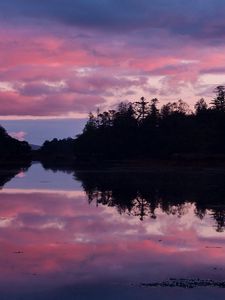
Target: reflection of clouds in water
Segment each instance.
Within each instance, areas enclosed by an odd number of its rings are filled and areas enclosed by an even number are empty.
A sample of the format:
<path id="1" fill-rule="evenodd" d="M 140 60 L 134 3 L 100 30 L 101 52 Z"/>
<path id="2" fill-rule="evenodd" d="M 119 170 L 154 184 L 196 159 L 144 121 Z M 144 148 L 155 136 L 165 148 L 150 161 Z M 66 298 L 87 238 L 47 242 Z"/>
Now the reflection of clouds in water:
<path id="1" fill-rule="evenodd" d="M 214 237 L 220 235 L 214 231 L 214 236 L 205 240 L 199 233 L 199 228 L 201 221 L 195 214 L 195 205 L 187 204 L 189 208 L 181 218 L 171 214 L 167 214 L 157 207 L 157 219 L 146 218 L 143 223 L 136 217 L 125 214 L 119 215 L 115 208 L 102 205 L 97 206 L 93 203 L 87 204 L 87 198 L 83 192 L 59 191 L 48 190 L 44 191 L 15 189 L 5 189 L 0 195 L 0 237 L 1 245 L 0 268 L 0 289 L 12 282 L 18 286 L 36 289 L 37 286 L 60 286 L 71 284 L 98 282 L 110 282 L 116 278 L 120 281 L 131 282 L 139 282 L 146 280 L 164 279 L 170 276 L 183 276 L 184 270 L 188 270 L 185 274 L 201 272 L 204 265 L 209 269 L 212 265 L 221 264 L 224 260 L 224 253 L 222 249 L 205 248 L 215 245 Z M 203 221 L 206 228 L 211 227 L 211 222 Z M 224 243 L 224 238 L 215 244 L 220 246 Z M 30 279 L 35 273 L 35 281 Z M 209 217 L 204 220 L 210 221 Z"/>
<path id="2" fill-rule="evenodd" d="M 96 241 L 100 241 L 109 239 L 113 236 L 126 240 L 143 238 L 147 239 L 151 236 L 156 237 L 181 235 L 185 233 L 185 238 L 188 239 L 188 233 L 196 232 L 200 238 L 201 236 L 198 229 L 202 221 L 194 214 L 194 206 L 190 205 L 189 211 L 181 218 L 171 215 L 169 215 L 157 208 L 158 219 L 147 219 L 143 222 L 132 216 L 118 214 L 113 207 L 88 205 L 85 196 L 81 193 L 74 193 L 72 198 L 71 192 L 55 193 L 50 192 L 48 193 L 31 193 L 26 190 L 23 194 L 21 189 L 11 192 L 6 190 L 1 194 L 1 198 L 5 198 L 5 201 L 1 200 L 0 214 L 6 218 L 13 218 L 14 222 L 26 228 L 46 229 L 50 228 L 70 230 L 74 227 L 82 232 L 83 229 L 87 235 L 91 232 L 99 233 L 96 237 Z M 211 227 L 211 222 L 203 224 L 206 228 Z M 65 236 L 71 236 L 66 231 Z M 214 237 L 219 234 L 214 231 Z M 106 232 L 111 234 L 105 236 Z M 209 217 L 207 221 L 212 221 Z"/>
<path id="3" fill-rule="evenodd" d="M 1 197 L 6 197 L 8 205 L 2 205 L 0 212 L 6 207 L 10 208 L 12 199 L 13 203 L 12 215 L 15 222 L 15 214 L 17 217 L 17 225 L 22 226 L 36 226 L 42 228 L 54 227 L 60 229 L 65 227 L 65 220 L 60 221 L 61 218 L 70 218 L 70 223 L 78 219 L 86 221 L 86 224 L 90 224 L 92 221 L 98 221 L 102 220 L 105 224 L 111 223 L 114 231 L 110 233 L 128 239 L 136 235 L 142 238 L 149 235 L 158 237 L 168 235 L 168 228 L 170 228 L 170 235 L 175 235 L 178 233 L 185 233 L 185 238 L 188 238 L 187 233 L 193 229 L 197 232 L 199 238 L 213 237 L 217 236 L 222 239 L 223 235 L 217 233 L 213 227 L 213 220 L 209 217 L 210 211 L 202 221 L 195 214 L 195 205 L 187 202 L 185 213 L 181 217 L 171 214 L 167 214 L 159 208 L 156 209 L 157 219 L 146 218 L 144 222 L 140 222 L 139 218 L 125 214 L 119 215 L 115 208 L 101 205 L 97 207 L 94 203 L 87 204 L 85 193 L 81 191 L 66 191 L 40 190 L 4 189 L 1 194 Z M 102 214 L 102 218 L 99 217 L 100 211 Z M 6 212 L 10 217 L 10 211 Z M 34 206 L 32 199 L 36 202 Z M 97 225 L 93 224 L 93 229 Z M 105 230 L 105 226 L 101 229 Z M 18 208 L 18 215 L 16 211 Z"/>
<path id="4" fill-rule="evenodd" d="M 14 177 L 18 178 L 24 178 L 26 175 L 24 171 L 22 171 Z"/>
<path id="5" fill-rule="evenodd" d="M 0 219 L 0 228 L 4 228 L 9 227 L 11 226 L 14 219 L 12 216 L 12 218 L 8 218 L 2 217 Z"/>
<path id="6" fill-rule="evenodd" d="M 46 194 L 59 195 L 63 195 L 67 197 L 67 198 L 71 198 L 79 196 L 84 196 L 85 194 L 85 192 L 81 191 L 75 191 L 77 190 L 71 191 L 66 190 L 42 189 L 26 189 L 8 188 L 4 188 L 1 194 L 28 194 L 26 195 L 33 194 Z"/>
<path id="7" fill-rule="evenodd" d="M 0 193 L 0 239 L 1 245 L 0 268 L 0 289 L 4 289 L 6 285 L 14 283 L 22 287 L 35 289 L 39 286 L 56 287 L 70 284 L 89 283 L 113 282 L 114 279 L 125 282 L 136 282 L 166 279 L 170 277 L 186 277 L 204 274 L 208 279 L 217 276 L 212 266 L 219 265 L 224 268 L 224 249 L 225 237 L 223 233 L 216 232 L 211 215 L 211 211 L 207 210 L 203 220 L 196 213 L 196 205 L 192 203 L 165 201 L 160 200 L 159 205 L 153 206 L 156 218 L 151 218 L 152 211 L 142 221 L 124 206 L 124 210 L 117 209 L 121 202 L 116 198 L 104 203 L 93 201 L 89 204 L 87 194 L 79 188 L 74 190 L 66 183 L 63 189 L 51 180 L 43 187 L 35 187 L 35 180 L 31 186 L 25 177 L 25 188 L 19 187 L 15 181 Z M 42 175 L 43 170 L 38 174 L 42 180 L 47 181 Z M 98 190 L 98 197 L 101 197 L 102 190 Z M 152 193 L 150 199 L 155 199 L 157 205 L 157 200 Z M 135 192 L 135 186 L 131 194 L 131 200 Z M 119 197 L 121 191 L 114 189 Z M 143 190 L 148 197 L 148 189 Z M 75 183 L 72 174 L 65 174 L 70 176 Z M 127 199 L 125 193 L 121 199 Z M 63 178 L 63 173 L 57 178 Z M 148 205 L 147 200 L 143 204 Z"/>

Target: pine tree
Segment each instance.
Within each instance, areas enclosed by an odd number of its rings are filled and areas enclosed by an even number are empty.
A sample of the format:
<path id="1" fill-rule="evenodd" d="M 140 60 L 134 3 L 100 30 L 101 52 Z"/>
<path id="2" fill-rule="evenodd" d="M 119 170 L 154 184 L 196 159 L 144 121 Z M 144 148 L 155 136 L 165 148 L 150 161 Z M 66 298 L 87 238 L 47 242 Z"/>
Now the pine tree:
<path id="1" fill-rule="evenodd" d="M 216 95 L 216 99 L 215 97 L 211 103 L 213 108 L 214 109 L 220 111 L 225 111 L 225 86 L 221 85 L 219 86 L 217 86 L 215 90 Z"/>

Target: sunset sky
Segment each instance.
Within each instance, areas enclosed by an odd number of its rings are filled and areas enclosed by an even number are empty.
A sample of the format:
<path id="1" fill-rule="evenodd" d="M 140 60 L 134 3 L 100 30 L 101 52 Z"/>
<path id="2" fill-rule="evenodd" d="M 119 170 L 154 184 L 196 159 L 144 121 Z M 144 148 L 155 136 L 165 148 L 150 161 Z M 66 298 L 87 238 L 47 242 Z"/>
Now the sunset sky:
<path id="1" fill-rule="evenodd" d="M 225 83 L 225 0 L 67 0 L 9 0 L 0 2 L 0 123 L 14 136 L 39 144 L 46 138 L 73 136 L 80 132 L 89 111 L 95 111 L 97 107 L 104 108 L 114 107 L 116 103 L 127 100 L 134 101 L 144 95 L 148 100 L 157 96 L 162 104 L 168 101 L 175 101 L 181 98 L 191 105 L 200 98 L 204 96 L 208 102 L 213 96 L 213 91 L 216 85 Z"/>

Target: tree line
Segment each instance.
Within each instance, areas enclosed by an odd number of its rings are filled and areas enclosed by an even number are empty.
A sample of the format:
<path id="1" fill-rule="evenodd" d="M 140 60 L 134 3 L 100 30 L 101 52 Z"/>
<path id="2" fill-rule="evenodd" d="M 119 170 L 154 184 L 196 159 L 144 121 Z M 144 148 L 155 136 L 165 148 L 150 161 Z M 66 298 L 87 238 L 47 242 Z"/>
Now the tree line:
<path id="1" fill-rule="evenodd" d="M 116 110 L 111 110 L 89 114 L 89 118 L 82 133 L 73 142 L 74 155 L 78 158 L 95 158 L 110 159 L 170 157 L 181 154 L 186 155 L 225 155 L 225 86 L 218 86 L 215 90 L 215 97 L 208 106 L 206 102 L 202 97 L 195 105 L 192 112 L 187 103 L 181 100 L 174 102 L 170 102 L 159 107 L 159 100 L 155 98 L 149 101 L 142 97 L 139 101 L 132 103 L 120 103 Z M 46 143 L 42 149 L 46 149 Z"/>
<path id="2" fill-rule="evenodd" d="M 159 101 L 156 97 L 148 101 L 143 97 L 138 101 L 134 102 L 123 102 L 119 104 L 117 108 L 101 112 L 98 110 L 95 114 L 91 113 L 82 133 L 74 138 L 69 138 L 61 140 L 55 139 L 45 142 L 39 151 L 33 152 L 33 158 L 44 160 L 68 161 L 75 160 L 79 161 L 86 160 L 99 160 L 149 158 L 160 158 L 183 157 L 192 156 L 196 158 L 203 157 L 215 156 L 220 158 L 225 156 L 225 87 L 221 85 L 215 89 L 215 96 L 209 104 L 202 98 L 194 105 L 194 111 L 191 110 L 188 104 L 181 100 L 174 102 L 169 102 L 159 107 Z M 20 142 L 10 137 L 4 129 L 0 126 L 0 153 L 1 159 L 10 159 L 17 156 L 20 157 L 29 155 L 31 150 L 27 142 Z"/>

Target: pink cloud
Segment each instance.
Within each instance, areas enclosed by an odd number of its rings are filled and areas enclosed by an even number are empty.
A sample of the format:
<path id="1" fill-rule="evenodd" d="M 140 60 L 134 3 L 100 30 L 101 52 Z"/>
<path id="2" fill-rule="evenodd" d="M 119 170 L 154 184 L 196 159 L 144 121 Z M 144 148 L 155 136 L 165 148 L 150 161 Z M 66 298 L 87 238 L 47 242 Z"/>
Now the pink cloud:
<path id="1" fill-rule="evenodd" d="M 216 48 L 208 44 L 203 50 L 197 41 L 192 41 L 190 37 L 175 38 L 163 29 L 159 33 L 162 38 L 154 36 L 150 39 L 146 36 L 132 32 L 128 36 L 123 33 L 116 35 L 112 33 L 108 35 L 103 32 L 89 30 L 88 35 L 85 29 L 71 28 L 62 26 L 53 31 L 52 26 L 48 31 L 33 25 L 30 29 L 8 27 L 0 31 L 0 37 L 3 42 L 0 45 L 0 82 L 6 82 L 13 86 L 11 90 L 0 89 L 0 109 L 1 115 L 53 116 L 67 115 L 69 113 L 87 113 L 99 106 L 117 102 L 129 97 L 135 98 L 144 95 L 148 97 L 159 97 L 162 101 L 174 98 L 174 100 L 184 96 L 192 103 L 196 100 L 191 90 L 188 94 L 188 87 L 192 87 L 196 96 L 201 89 L 199 82 L 201 75 L 211 70 L 225 66 L 224 51 L 224 45 Z M 155 77 L 160 77 L 157 83 L 151 84 Z M 150 95 L 145 94 L 149 92 L 154 92 Z M 60 82 L 64 84 L 57 86 Z M 32 38 L 35 33 L 35 39 Z"/>
<path id="2" fill-rule="evenodd" d="M 16 139 L 18 139 L 20 141 L 24 141 L 27 134 L 27 133 L 23 131 L 18 131 L 20 132 L 9 132 L 9 135 Z"/>

